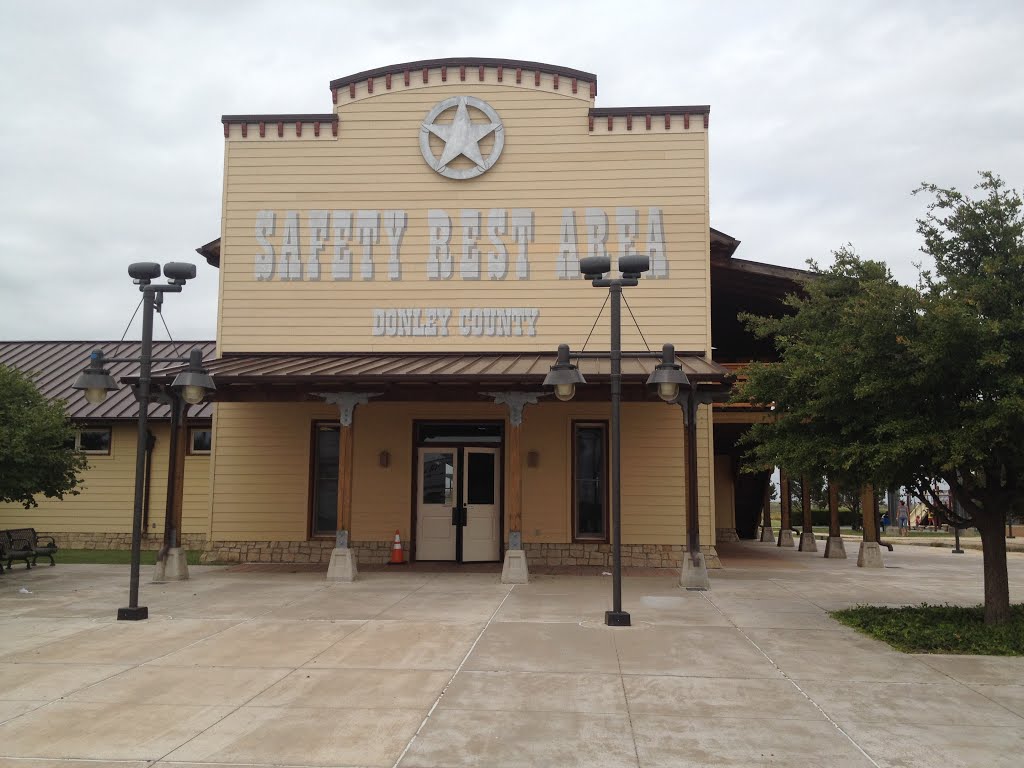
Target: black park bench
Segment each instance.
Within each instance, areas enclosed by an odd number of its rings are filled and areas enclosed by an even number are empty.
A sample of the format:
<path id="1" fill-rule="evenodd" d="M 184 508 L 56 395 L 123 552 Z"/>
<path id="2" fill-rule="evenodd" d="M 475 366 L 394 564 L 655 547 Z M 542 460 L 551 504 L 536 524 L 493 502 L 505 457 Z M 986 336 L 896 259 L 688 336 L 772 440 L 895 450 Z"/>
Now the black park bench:
<path id="1" fill-rule="evenodd" d="M 11 569 L 14 560 L 25 561 L 27 569 L 33 567 L 40 556 L 49 557 L 51 566 L 55 565 L 53 554 L 59 549 L 52 536 L 38 536 L 34 528 L 25 529 L 10 529 L 0 532 L 0 543 L 4 552 L 1 559 L 6 559 L 8 569 Z"/>

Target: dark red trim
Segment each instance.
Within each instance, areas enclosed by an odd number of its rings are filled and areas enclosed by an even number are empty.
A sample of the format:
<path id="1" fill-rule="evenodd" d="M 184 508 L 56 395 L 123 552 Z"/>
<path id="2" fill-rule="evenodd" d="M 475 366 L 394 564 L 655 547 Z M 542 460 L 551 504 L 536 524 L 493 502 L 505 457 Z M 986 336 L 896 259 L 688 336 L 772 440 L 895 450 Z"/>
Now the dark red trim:
<path id="1" fill-rule="evenodd" d="M 392 73 L 387 73 L 385 78 L 386 88 L 389 91 L 392 87 Z"/>
<path id="2" fill-rule="evenodd" d="M 283 137 L 283 127 L 284 123 L 280 120 L 277 124 L 277 131 L 278 137 Z"/>
<path id="3" fill-rule="evenodd" d="M 302 125 L 303 125 L 301 121 L 299 121 L 295 123 L 296 137 L 301 137 L 302 133 Z"/>
<path id="4" fill-rule="evenodd" d="M 661 115 L 670 114 L 675 115 L 698 114 L 708 114 L 710 110 L 710 105 L 695 105 L 693 106 L 638 106 L 609 108 L 605 107 L 599 108 L 595 107 L 590 110 L 595 116 L 604 116 L 608 115 L 623 116 L 628 114 L 647 113 L 654 115 Z"/>
<path id="5" fill-rule="evenodd" d="M 416 69 L 445 68 L 449 66 L 463 66 L 504 67 L 530 70 L 563 76 L 593 83 L 592 90 L 596 92 L 596 78 L 595 74 L 569 68 L 537 62 L 495 58 L 469 57 L 465 58 L 453 57 L 447 58 L 422 60 L 391 65 L 348 75 L 331 81 L 330 87 L 338 88 L 373 77 L 381 77 L 390 72 L 396 73 L 408 69 Z"/>
<path id="6" fill-rule="evenodd" d="M 242 123 L 241 126 L 241 134 L 243 138 L 247 138 L 247 134 L 248 124 L 246 123 Z"/>
<path id="7" fill-rule="evenodd" d="M 225 124 L 234 124 L 284 121 L 285 122 L 297 121 L 308 122 L 318 121 L 326 122 L 339 119 L 335 113 L 311 113 L 309 114 L 256 114 L 222 115 L 221 122 Z"/>
<path id="8" fill-rule="evenodd" d="M 553 86 L 555 90 L 559 90 L 559 76 L 556 72 L 553 76 Z"/>
<path id="9" fill-rule="evenodd" d="M 460 81 L 465 81 L 466 75 L 466 69 L 465 65 L 460 65 L 459 67 Z"/>

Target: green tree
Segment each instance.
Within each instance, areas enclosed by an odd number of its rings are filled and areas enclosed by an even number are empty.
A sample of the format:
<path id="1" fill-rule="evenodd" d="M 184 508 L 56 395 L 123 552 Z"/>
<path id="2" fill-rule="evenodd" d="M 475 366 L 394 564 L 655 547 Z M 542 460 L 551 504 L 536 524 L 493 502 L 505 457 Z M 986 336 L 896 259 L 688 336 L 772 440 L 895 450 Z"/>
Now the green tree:
<path id="1" fill-rule="evenodd" d="M 1009 513 L 1024 493 L 1024 276 L 1024 227 L 1021 197 L 994 174 L 983 172 L 974 197 L 926 183 L 916 191 L 932 198 L 917 228 L 925 240 L 921 250 L 934 259 L 934 273 L 924 272 L 917 287 L 899 285 L 882 262 L 863 260 L 848 247 L 835 252 L 834 264 L 824 270 L 813 263 L 802 295 L 786 299 L 792 312 L 781 318 L 747 318 L 748 326 L 759 336 L 773 338 L 780 355 L 780 363 L 751 366 L 738 398 L 753 402 L 774 402 L 781 419 L 752 428 L 748 438 L 748 461 L 758 467 L 782 465 L 795 474 L 825 474 L 851 489 L 870 482 L 878 488 L 905 485 L 948 524 L 978 527 L 984 547 L 985 622 L 1002 624 L 1010 615 L 1004 527 Z M 937 490 L 941 481 L 951 488 L 956 504 L 946 505 Z"/>
<path id="2" fill-rule="evenodd" d="M 66 417 L 63 403 L 47 401 L 26 375 L 12 368 L 0 364 L 0 502 L 18 502 L 28 508 L 36 505 L 35 496 L 63 498 L 64 494 L 78 494 L 79 473 L 87 468 L 86 457 L 73 449 L 75 430 Z"/>

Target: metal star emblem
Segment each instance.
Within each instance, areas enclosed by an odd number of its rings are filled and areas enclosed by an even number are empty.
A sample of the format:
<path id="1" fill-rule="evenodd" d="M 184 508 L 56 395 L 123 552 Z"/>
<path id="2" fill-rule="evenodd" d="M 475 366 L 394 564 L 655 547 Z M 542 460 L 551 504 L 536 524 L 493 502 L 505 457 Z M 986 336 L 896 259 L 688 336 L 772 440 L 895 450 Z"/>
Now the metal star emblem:
<path id="1" fill-rule="evenodd" d="M 423 124 L 427 130 L 445 141 L 445 147 L 437 163 L 438 168 L 445 166 L 460 155 L 466 156 L 483 171 L 485 162 L 479 148 L 479 141 L 500 127 L 500 123 L 489 122 L 484 124 L 477 124 L 472 122 L 468 113 L 466 97 L 459 97 L 456 113 L 452 123 L 447 125 L 439 124 Z"/>
<path id="2" fill-rule="evenodd" d="M 503 126 L 496 112 L 486 102 L 471 96 L 460 96 L 447 99 L 434 106 L 421 125 L 420 140 L 422 154 L 430 166 L 440 174 L 452 179 L 465 179 L 474 177 L 487 171 L 497 159 L 503 146 Z M 429 144 L 430 133 L 445 141 L 445 146 L 439 158 L 435 158 Z M 448 168 L 448 164 L 461 155 L 472 161 L 476 167 L 456 170 Z M 488 157 L 483 157 L 478 143 L 491 133 L 495 133 L 494 145 Z M 435 122 L 439 114 L 456 106 L 456 113 L 451 123 L 441 124 Z M 484 113 L 489 120 L 485 123 L 474 123 L 470 117 L 468 107 L 472 107 Z"/>

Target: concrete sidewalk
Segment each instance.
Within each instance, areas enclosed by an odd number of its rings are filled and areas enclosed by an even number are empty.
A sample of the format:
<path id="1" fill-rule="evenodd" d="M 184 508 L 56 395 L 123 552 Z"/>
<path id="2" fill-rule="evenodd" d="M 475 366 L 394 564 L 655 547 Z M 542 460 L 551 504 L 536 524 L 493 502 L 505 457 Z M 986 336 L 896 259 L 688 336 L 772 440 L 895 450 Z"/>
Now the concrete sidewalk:
<path id="1" fill-rule="evenodd" d="M 753 542 L 723 548 L 724 570 L 713 572 L 710 593 L 680 592 L 671 575 L 626 578 L 623 601 L 636 626 L 610 630 L 600 620 L 610 601 L 610 580 L 599 576 L 542 576 L 523 586 L 503 586 L 495 574 L 370 573 L 354 584 L 327 584 L 320 573 L 239 573 L 216 567 L 193 568 L 191 582 L 142 586 L 153 619 L 135 624 L 111 620 L 126 596 L 126 567 L 68 565 L 0 575 L 0 765 L 66 768 L 86 759 L 89 766 L 210 765 L 491 767 L 636 766 L 1019 766 L 1024 747 L 1024 659 L 903 655 L 833 622 L 825 611 L 864 602 L 891 604 L 930 602 L 978 603 L 981 596 L 981 556 L 898 545 L 882 571 Z M 1024 555 L 1009 555 L 1014 601 L 1024 600 Z"/>

